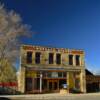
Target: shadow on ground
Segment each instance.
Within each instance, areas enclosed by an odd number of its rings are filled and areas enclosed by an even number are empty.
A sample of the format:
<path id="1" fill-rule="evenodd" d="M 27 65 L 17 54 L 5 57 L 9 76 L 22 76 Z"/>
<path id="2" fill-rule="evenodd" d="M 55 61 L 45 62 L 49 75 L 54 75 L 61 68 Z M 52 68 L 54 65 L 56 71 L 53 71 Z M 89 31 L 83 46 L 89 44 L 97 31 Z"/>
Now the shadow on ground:
<path id="1" fill-rule="evenodd" d="M 4 97 L 0 97 L 0 100 L 11 100 L 11 99 Z"/>

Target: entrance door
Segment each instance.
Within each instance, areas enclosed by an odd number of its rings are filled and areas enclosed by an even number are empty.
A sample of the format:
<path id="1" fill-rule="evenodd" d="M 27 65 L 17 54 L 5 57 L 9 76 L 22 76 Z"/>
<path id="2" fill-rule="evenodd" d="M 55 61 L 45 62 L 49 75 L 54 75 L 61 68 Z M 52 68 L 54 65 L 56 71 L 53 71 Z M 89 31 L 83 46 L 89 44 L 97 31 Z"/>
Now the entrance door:
<path id="1" fill-rule="evenodd" d="M 58 88 L 58 83 L 56 82 L 52 83 L 54 84 L 54 90 L 57 90 Z"/>
<path id="2" fill-rule="evenodd" d="M 53 83 L 51 82 L 49 82 L 49 90 L 52 90 L 53 88 Z"/>
<path id="3" fill-rule="evenodd" d="M 48 80 L 48 90 L 51 91 L 58 90 L 59 88 L 59 81 L 57 80 Z"/>
<path id="4" fill-rule="evenodd" d="M 32 91 L 32 78 L 26 78 L 26 85 L 25 89 L 26 87 L 26 93 L 28 91 Z"/>

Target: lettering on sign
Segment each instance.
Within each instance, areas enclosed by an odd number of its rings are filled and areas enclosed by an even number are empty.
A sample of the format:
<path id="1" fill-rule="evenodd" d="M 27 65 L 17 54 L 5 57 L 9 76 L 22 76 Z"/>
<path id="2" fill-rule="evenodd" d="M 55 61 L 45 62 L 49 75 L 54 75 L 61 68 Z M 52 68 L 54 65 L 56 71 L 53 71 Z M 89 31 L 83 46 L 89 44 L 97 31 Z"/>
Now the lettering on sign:
<path id="1" fill-rule="evenodd" d="M 83 51 L 79 51 L 73 50 L 70 52 L 73 54 L 83 54 Z"/>
<path id="2" fill-rule="evenodd" d="M 68 50 L 63 48 L 49 48 L 41 47 L 29 46 L 23 46 L 23 49 L 26 50 L 34 50 L 47 51 L 54 51 L 59 52 L 68 53 Z"/>
<path id="3" fill-rule="evenodd" d="M 26 50 L 34 50 L 34 47 L 30 46 L 23 46 L 23 49 Z"/>

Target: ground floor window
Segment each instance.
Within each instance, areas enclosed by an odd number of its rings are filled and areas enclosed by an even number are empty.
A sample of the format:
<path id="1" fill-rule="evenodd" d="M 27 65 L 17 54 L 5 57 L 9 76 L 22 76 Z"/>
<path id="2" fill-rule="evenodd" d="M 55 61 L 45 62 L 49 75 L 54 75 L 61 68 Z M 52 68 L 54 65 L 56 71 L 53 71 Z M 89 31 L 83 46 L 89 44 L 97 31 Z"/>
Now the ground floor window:
<path id="1" fill-rule="evenodd" d="M 42 79 L 42 90 L 51 91 L 59 90 L 59 89 L 63 88 L 63 85 L 66 84 L 67 84 L 66 79 Z M 27 92 L 28 91 L 40 90 L 40 78 L 36 78 L 34 79 L 30 78 L 26 78 L 26 87 L 25 87 Z"/>
<path id="2" fill-rule="evenodd" d="M 28 91 L 33 91 L 38 90 L 39 92 L 42 87 L 42 91 L 54 91 L 62 89 L 65 85 L 67 89 L 67 87 L 70 89 L 75 89 L 73 88 L 80 89 L 81 85 L 80 87 L 81 83 L 80 85 L 80 73 L 76 72 L 69 72 L 69 79 L 66 78 L 68 78 L 67 76 L 67 72 L 59 72 L 61 71 L 57 72 L 49 72 L 51 71 L 47 72 L 47 71 L 42 72 L 42 75 L 41 82 L 40 81 L 40 73 L 39 71 L 34 73 L 36 73 L 36 75 L 31 74 L 34 76 L 26 76 L 25 85 L 25 90 Z M 67 86 L 67 82 L 68 80 L 69 84 Z M 40 84 L 40 83 L 42 82 L 42 84 Z"/>

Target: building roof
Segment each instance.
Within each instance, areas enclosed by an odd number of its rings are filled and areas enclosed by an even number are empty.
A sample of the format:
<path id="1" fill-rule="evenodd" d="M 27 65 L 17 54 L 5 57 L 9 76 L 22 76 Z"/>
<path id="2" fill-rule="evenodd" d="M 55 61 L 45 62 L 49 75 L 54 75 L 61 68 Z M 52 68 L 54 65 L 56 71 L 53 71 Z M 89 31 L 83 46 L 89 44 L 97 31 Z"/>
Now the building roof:
<path id="1" fill-rule="evenodd" d="M 86 75 L 95 75 L 87 69 L 85 69 Z"/>

